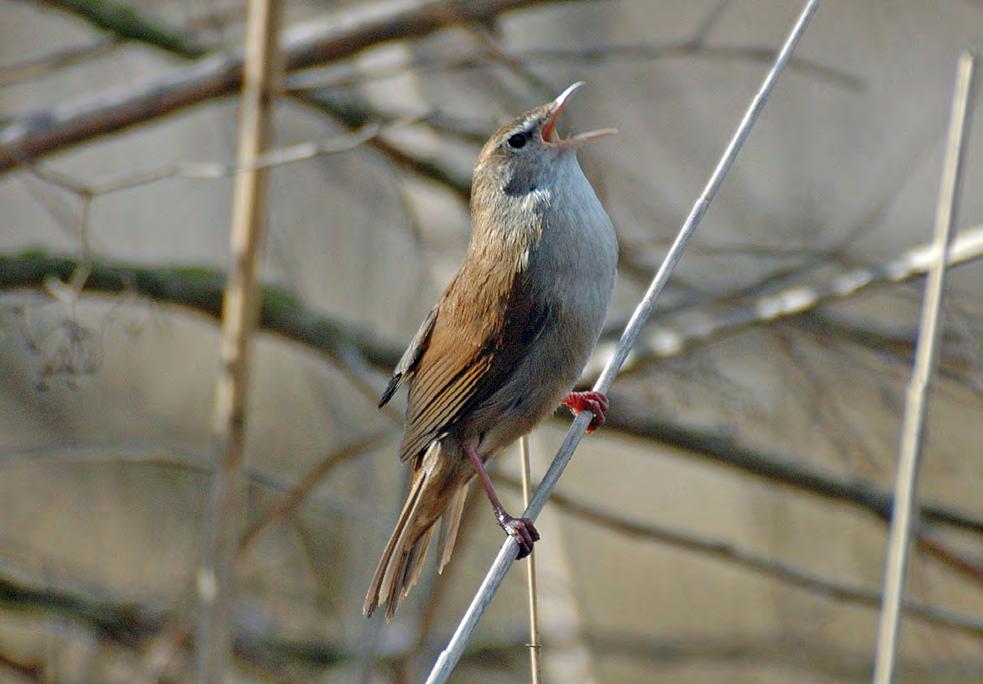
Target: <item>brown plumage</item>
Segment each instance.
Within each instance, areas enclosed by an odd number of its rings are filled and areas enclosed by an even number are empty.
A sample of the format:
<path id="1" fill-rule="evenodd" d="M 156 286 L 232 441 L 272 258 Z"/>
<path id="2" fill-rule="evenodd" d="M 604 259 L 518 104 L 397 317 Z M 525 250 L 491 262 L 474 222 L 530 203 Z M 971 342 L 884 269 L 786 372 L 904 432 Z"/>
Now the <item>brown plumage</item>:
<path id="1" fill-rule="evenodd" d="M 519 541 L 523 556 L 538 536 L 530 521 L 513 519 L 504 512 L 481 465 L 555 409 L 578 377 L 599 335 L 614 280 L 617 249 L 611 224 L 577 164 L 574 148 L 609 131 L 600 131 L 560 141 L 555 132 L 555 122 L 575 84 L 554 101 L 521 115 L 495 133 L 484 147 L 475 170 L 472 192 L 472 236 L 464 263 L 407 348 L 379 404 L 387 403 L 401 384 L 410 383 L 405 430 L 399 454 L 412 468 L 409 494 L 371 582 L 363 610 L 368 616 L 383 602 L 388 620 L 420 575 L 437 520 L 442 518 L 437 567 L 439 573 L 450 559 L 469 483 L 478 468 L 501 525 Z"/>

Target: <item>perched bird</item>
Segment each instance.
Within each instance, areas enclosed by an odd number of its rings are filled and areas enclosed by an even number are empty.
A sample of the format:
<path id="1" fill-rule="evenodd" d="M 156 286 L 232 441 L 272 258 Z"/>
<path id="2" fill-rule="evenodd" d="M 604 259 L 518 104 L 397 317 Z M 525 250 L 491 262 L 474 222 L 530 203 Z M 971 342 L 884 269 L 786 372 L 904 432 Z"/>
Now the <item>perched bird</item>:
<path id="1" fill-rule="evenodd" d="M 406 349 L 380 401 L 381 408 L 404 382 L 410 385 L 400 460 L 412 464 L 409 494 L 369 586 L 363 610 L 367 616 L 384 603 L 388 621 L 420 575 L 436 522 L 441 519 L 437 568 L 439 573 L 451 556 L 470 480 L 479 475 L 501 527 L 519 543 L 518 558 L 528 555 L 539 536 L 530 520 L 510 517 L 501 505 L 483 464 L 533 427 L 561 402 L 576 412 L 592 410 L 591 430 L 603 423 L 608 400 L 598 392 L 571 392 L 599 337 L 616 277 L 618 246 L 612 225 L 575 156 L 580 145 L 616 132 L 609 128 L 562 139 L 556 132 L 557 120 L 572 94 L 582 83 L 573 84 L 551 102 L 528 111 L 499 129 L 482 148 L 473 176 L 471 203 L 472 233 L 464 263 Z"/>

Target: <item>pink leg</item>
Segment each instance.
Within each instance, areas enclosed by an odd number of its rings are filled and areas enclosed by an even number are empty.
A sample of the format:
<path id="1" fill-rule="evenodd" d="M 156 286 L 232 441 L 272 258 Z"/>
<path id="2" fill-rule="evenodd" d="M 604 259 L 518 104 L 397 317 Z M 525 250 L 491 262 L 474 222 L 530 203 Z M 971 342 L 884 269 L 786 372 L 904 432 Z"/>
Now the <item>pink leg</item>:
<path id="1" fill-rule="evenodd" d="M 534 542 L 540 540 L 540 535 L 529 518 L 514 518 L 507 513 L 502 505 L 484 465 L 480 455 L 474 446 L 466 448 L 467 453 L 481 480 L 482 484 L 494 510 L 497 519 L 503 530 L 519 544 L 519 552 L 516 559 L 521 559 L 529 555 L 532 551 Z"/>
<path id="2" fill-rule="evenodd" d="M 607 398 L 604 393 L 591 391 L 585 392 L 571 392 L 561 403 L 568 406 L 576 415 L 585 410 L 589 410 L 595 415 L 587 429 L 587 432 L 592 432 L 604 424 L 605 418 L 604 413 L 608 410 L 609 406 Z"/>

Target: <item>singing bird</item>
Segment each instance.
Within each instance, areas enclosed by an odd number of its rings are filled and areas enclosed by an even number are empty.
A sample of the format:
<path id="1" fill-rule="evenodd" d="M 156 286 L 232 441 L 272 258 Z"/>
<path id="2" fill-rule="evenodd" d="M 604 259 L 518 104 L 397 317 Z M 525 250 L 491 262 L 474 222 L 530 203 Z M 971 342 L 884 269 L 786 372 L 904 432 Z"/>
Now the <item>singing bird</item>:
<path id="1" fill-rule="evenodd" d="M 363 610 L 366 616 L 385 603 L 387 622 L 420 576 L 436 523 L 441 520 L 437 568 L 439 573 L 451 557 L 470 481 L 478 474 L 502 528 L 519 543 L 518 559 L 528 555 L 539 535 L 529 518 L 514 518 L 504 511 L 483 464 L 528 431 L 562 403 L 576 412 L 592 410 L 591 430 L 603 423 L 608 400 L 600 392 L 571 392 L 599 337 L 616 278 L 618 247 L 612 224 L 575 156 L 580 145 L 616 132 L 608 128 L 561 139 L 556 122 L 573 92 L 583 84 L 576 82 L 552 101 L 524 113 L 496 131 L 481 150 L 471 185 L 472 236 L 463 264 L 406 349 L 379 403 L 383 407 L 404 382 L 409 385 L 405 430 L 398 456 L 412 467 L 409 493 L 369 586 Z"/>

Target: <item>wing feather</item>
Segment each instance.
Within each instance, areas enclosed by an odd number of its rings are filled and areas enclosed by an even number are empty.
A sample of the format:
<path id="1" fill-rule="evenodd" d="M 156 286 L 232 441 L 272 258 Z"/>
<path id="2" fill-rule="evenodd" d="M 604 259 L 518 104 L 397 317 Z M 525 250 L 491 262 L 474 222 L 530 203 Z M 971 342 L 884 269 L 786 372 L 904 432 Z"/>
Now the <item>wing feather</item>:
<path id="1" fill-rule="evenodd" d="M 436 392 L 432 393 L 433 400 L 420 411 L 412 400 L 407 413 L 407 421 L 400 458 L 405 461 L 423 450 L 459 416 L 470 400 L 474 398 L 476 385 L 488 371 L 491 359 L 487 357 L 478 357 L 464 373 L 439 386 Z"/>
<path id="2" fill-rule="evenodd" d="M 422 355 L 425 350 L 437 316 L 437 307 L 434 307 L 426 317 L 398 363 L 390 380 L 378 404 L 379 409 L 388 403 L 396 391 L 412 374 Z"/>
<path id="3" fill-rule="evenodd" d="M 405 461 L 422 452 L 430 443 L 467 414 L 470 408 L 489 398 L 505 383 L 518 361 L 526 355 L 529 346 L 540 333 L 548 317 L 548 308 L 536 305 L 530 295 L 524 272 L 515 272 L 506 282 L 496 283 L 494 275 L 503 271 L 500 265 L 482 272 L 466 274 L 462 271 L 448 289 L 438 306 L 438 313 L 426 346 L 417 362 L 410 388 L 406 427 L 399 457 Z M 480 291 L 467 291 L 462 283 L 481 283 Z"/>

